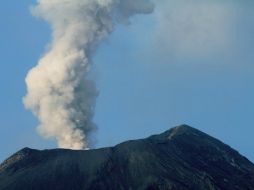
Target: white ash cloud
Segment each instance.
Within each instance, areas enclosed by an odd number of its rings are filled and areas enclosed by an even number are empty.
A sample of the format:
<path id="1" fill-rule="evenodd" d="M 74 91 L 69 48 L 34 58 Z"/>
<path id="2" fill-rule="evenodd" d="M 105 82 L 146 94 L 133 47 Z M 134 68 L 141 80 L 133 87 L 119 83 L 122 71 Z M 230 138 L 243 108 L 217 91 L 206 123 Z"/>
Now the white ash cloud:
<path id="1" fill-rule="evenodd" d="M 30 70 L 26 78 L 27 90 L 27 94 L 24 98 L 24 105 L 29 109 L 38 117 L 40 123 L 38 130 L 41 135 L 47 138 L 52 138 L 56 139 L 60 148 L 83 149 L 91 147 L 91 142 L 88 135 L 97 128 L 93 120 L 94 110 L 96 99 L 98 92 L 96 88 L 95 83 L 87 78 L 92 62 L 92 57 L 99 43 L 106 38 L 114 29 L 117 22 L 127 22 L 130 17 L 136 14 L 147 14 L 152 12 L 154 8 L 153 4 L 148 0 L 38 0 L 37 5 L 32 9 L 32 13 L 50 23 L 52 30 L 52 42 L 50 43 L 49 50 L 38 62 L 36 66 Z"/>
<path id="2" fill-rule="evenodd" d="M 160 51 L 166 54 L 166 57 L 171 51 L 174 56 L 183 57 L 181 56 L 196 57 L 205 56 L 217 52 L 225 52 L 231 47 L 234 40 L 233 35 L 234 26 L 237 21 L 237 16 L 239 12 L 238 8 L 239 4 L 235 1 L 215 0 L 199 1 L 189 0 L 168 0 L 166 1 L 161 1 L 157 4 L 155 13 L 156 17 L 157 25 L 153 32 L 154 41 L 161 47 Z"/>

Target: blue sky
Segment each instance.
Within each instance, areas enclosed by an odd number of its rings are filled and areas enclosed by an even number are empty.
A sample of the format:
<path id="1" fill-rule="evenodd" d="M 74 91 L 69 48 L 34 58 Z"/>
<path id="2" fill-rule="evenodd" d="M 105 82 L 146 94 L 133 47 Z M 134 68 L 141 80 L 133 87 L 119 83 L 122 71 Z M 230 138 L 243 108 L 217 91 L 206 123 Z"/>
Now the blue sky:
<path id="1" fill-rule="evenodd" d="M 254 121 L 254 84 L 254 71 L 253 58 L 254 42 L 253 3 L 247 0 L 243 3 L 222 1 L 208 1 L 201 3 L 197 1 L 181 1 L 171 0 L 159 2 L 154 14 L 147 16 L 137 16 L 132 19 L 132 26 L 120 25 L 107 41 L 101 44 L 94 58 L 94 66 L 91 77 L 95 78 L 100 92 L 96 108 L 95 121 L 99 127 L 96 135 L 97 141 L 97 147 L 111 146 L 128 139 L 142 138 L 155 133 L 160 133 L 174 126 L 185 123 L 206 132 L 228 144 L 253 161 L 254 157 L 253 147 Z M 36 132 L 37 120 L 30 112 L 24 109 L 22 98 L 26 93 L 24 79 L 28 70 L 34 66 L 45 50 L 45 46 L 50 42 L 50 30 L 48 25 L 42 21 L 32 17 L 29 12 L 29 6 L 36 2 L 32 0 L 22 1 L 9 0 L 4 2 L 0 8 L 0 21 L 1 25 L 0 36 L 0 61 L 1 65 L 0 76 L 1 97 L 0 102 L 0 161 L 16 151 L 26 146 L 39 149 L 50 148 L 55 148 L 56 144 L 53 140 L 49 141 L 41 138 Z"/>

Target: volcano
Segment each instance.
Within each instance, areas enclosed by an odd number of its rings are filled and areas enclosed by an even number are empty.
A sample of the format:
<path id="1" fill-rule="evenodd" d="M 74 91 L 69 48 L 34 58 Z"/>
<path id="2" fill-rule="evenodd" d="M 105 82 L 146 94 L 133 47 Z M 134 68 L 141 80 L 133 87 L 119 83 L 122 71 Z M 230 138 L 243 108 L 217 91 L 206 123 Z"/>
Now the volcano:
<path id="1" fill-rule="evenodd" d="M 70 150 L 64 149 L 42 150 L 43 151 L 26 148 L 22 149 L 6 160 L 0 166 L 0 189 L 3 190 L 108 190 L 141 190 L 145 189 L 156 190 L 254 190 L 254 166 L 249 160 L 227 145 L 216 139 L 198 130 L 186 125 L 183 125 L 173 128 L 159 135 L 154 135 L 144 139 L 127 141 L 112 147 L 90 150 Z"/>

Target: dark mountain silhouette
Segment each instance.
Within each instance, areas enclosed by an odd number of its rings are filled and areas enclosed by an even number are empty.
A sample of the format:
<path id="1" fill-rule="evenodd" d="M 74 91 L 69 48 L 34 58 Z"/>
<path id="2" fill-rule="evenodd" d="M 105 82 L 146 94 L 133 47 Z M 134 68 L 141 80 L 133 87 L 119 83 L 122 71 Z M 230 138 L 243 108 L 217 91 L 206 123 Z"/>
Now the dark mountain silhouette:
<path id="1" fill-rule="evenodd" d="M 145 139 L 129 141 L 120 144 L 114 147 L 83 151 L 79 151 L 60 149 L 42 151 L 25 148 L 16 153 L 0 165 L 0 190 L 105 190 L 138 190 L 136 189 L 167 190 L 254 190 L 254 166 L 250 161 L 228 146 L 216 139 L 202 132 L 188 126 L 185 125 L 173 128 L 159 135 L 155 135 Z"/>

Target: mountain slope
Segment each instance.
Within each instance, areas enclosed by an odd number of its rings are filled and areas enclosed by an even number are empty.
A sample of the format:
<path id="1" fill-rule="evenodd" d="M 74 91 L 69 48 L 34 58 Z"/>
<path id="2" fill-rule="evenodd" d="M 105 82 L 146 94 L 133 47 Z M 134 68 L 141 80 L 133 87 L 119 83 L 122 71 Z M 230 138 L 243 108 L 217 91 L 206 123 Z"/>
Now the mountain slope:
<path id="1" fill-rule="evenodd" d="M 99 189 L 119 190 L 140 189 L 197 190 L 254 190 L 254 165 L 236 151 L 218 140 L 202 132 L 188 126 L 183 125 L 171 129 L 159 135 L 155 135 L 145 139 L 129 141 L 120 144 L 114 147 L 84 151 L 77 151 L 60 149 L 39 151 L 27 148 L 23 149 L 12 156 L 0 165 L 0 190 L 81 190 L 90 189 L 94 190 Z"/>

